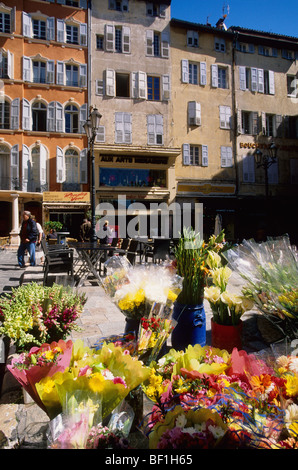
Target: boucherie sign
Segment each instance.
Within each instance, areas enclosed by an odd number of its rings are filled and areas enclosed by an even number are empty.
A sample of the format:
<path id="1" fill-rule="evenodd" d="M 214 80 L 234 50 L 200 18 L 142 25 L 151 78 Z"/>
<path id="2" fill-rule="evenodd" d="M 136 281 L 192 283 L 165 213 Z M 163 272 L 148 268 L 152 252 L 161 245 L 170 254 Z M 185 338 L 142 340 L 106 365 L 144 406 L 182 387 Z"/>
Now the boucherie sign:
<path id="1" fill-rule="evenodd" d="M 43 192 L 43 201 L 46 202 L 70 202 L 74 203 L 75 202 L 90 202 L 90 193 L 88 192 L 74 192 L 70 191 L 68 192 Z"/>

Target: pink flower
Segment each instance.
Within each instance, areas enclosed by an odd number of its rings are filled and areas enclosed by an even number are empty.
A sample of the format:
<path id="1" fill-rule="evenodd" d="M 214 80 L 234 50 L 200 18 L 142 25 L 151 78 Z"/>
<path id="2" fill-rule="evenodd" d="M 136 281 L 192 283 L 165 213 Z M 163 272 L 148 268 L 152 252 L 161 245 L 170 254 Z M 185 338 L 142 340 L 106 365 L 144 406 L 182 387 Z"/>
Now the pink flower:
<path id="1" fill-rule="evenodd" d="M 90 366 L 86 365 L 86 366 L 80 369 L 78 376 L 87 376 L 91 374 L 92 372 L 92 368 L 91 370 Z"/>
<path id="2" fill-rule="evenodd" d="M 124 380 L 120 377 L 116 377 L 113 379 L 113 383 L 116 384 L 118 383 L 124 385 L 126 389 L 127 387 L 127 386 Z"/>

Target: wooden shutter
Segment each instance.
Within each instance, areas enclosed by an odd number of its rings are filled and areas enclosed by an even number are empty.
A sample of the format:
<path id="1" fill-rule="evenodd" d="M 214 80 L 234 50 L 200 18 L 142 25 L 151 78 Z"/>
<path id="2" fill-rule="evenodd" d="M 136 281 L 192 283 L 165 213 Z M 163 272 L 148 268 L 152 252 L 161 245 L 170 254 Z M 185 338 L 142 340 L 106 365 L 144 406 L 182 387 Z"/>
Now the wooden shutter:
<path id="1" fill-rule="evenodd" d="M 95 93 L 99 95 L 104 95 L 104 80 L 100 79 L 96 79 L 95 89 Z"/>
<path id="2" fill-rule="evenodd" d="M 54 83 L 55 81 L 55 64 L 54 60 L 48 60 L 46 64 L 46 82 L 50 84 Z"/>
<path id="3" fill-rule="evenodd" d="M 165 102 L 166 101 L 170 100 L 170 75 L 166 74 L 162 76 L 162 98 Z"/>
<path id="4" fill-rule="evenodd" d="M 242 112 L 239 108 L 237 111 L 237 135 L 242 134 Z"/>
<path id="5" fill-rule="evenodd" d="M 125 53 L 130 53 L 130 27 L 126 26 L 123 26 L 122 29 L 122 52 Z"/>
<path id="6" fill-rule="evenodd" d="M 246 91 L 246 67 L 242 66 L 239 66 L 239 80 L 240 90 Z"/>
<path id="7" fill-rule="evenodd" d="M 80 45 L 85 46 L 87 46 L 87 24 L 85 23 L 81 23 L 79 26 L 80 41 Z"/>
<path id="8" fill-rule="evenodd" d="M 124 129 L 123 114 L 125 113 L 116 112 L 115 115 L 115 143 L 124 143 Z"/>
<path id="9" fill-rule="evenodd" d="M 274 95 L 275 93 L 275 88 L 274 71 L 270 70 L 269 71 L 269 94 Z"/>
<path id="10" fill-rule="evenodd" d="M 259 119 L 258 112 L 252 112 L 252 133 L 253 135 L 257 135 L 259 132 Z"/>
<path id="11" fill-rule="evenodd" d="M 46 33 L 47 40 L 55 40 L 55 17 L 48 17 L 47 20 L 47 35 Z"/>
<path id="12" fill-rule="evenodd" d="M 264 70 L 262 69 L 258 69 L 258 92 L 260 93 L 264 93 Z"/>
<path id="13" fill-rule="evenodd" d="M 84 128 L 83 126 L 87 120 L 88 114 L 88 107 L 87 102 L 80 107 L 79 114 L 79 133 L 84 133 Z"/>
<path id="14" fill-rule="evenodd" d="M 85 148 L 80 152 L 80 180 L 81 184 L 87 184 L 88 180 L 88 150 L 89 149 Z"/>
<path id="15" fill-rule="evenodd" d="M 105 51 L 109 52 L 113 52 L 114 51 L 115 33 L 115 29 L 113 25 L 106 24 L 105 27 Z"/>
<path id="16" fill-rule="evenodd" d="M 47 154 L 45 146 L 42 143 L 40 146 L 40 184 L 41 186 L 45 186 L 47 182 Z"/>
<path id="17" fill-rule="evenodd" d="M 169 58 L 169 44 L 170 40 L 169 33 L 168 31 L 163 31 L 161 34 L 161 56 L 164 58 Z"/>
<path id="18" fill-rule="evenodd" d="M 190 126 L 197 126 L 201 125 L 201 104 L 194 101 L 192 101 L 188 103 L 188 122 Z"/>
<path id="19" fill-rule="evenodd" d="M 66 180 L 65 179 L 64 172 L 65 174 L 64 167 L 64 158 L 62 149 L 58 146 L 57 145 L 56 154 L 56 182 L 59 183 L 64 183 L 62 182 Z"/>
<path id="20" fill-rule="evenodd" d="M 60 102 L 56 102 L 55 106 L 56 124 L 56 131 L 59 132 L 64 132 L 64 119 L 63 106 Z"/>
<path id="21" fill-rule="evenodd" d="M 29 57 L 24 56 L 22 57 L 23 71 L 23 81 L 31 82 L 32 80 L 32 65 L 31 58 Z"/>
<path id="22" fill-rule="evenodd" d="M 264 112 L 262 112 L 261 115 L 262 130 L 262 134 L 265 135 L 266 135 L 267 128 L 266 121 L 266 113 Z"/>
<path id="23" fill-rule="evenodd" d="M 64 69 L 65 71 L 65 66 L 64 62 L 60 61 L 57 61 L 56 69 L 56 73 L 57 77 L 56 78 L 56 83 L 59 85 L 64 85 L 65 83 L 65 74 Z"/>
<path id="24" fill-rule="evenodd" d="M 15 130 L 19 129 L 19 116 L 20 104 L 20 100 L 19 98 L 15 98 L 11 103 L 11 114 L 10 125 L 11 129 Z"/>
<path id="25" fill-rule="evenodd" d="M 154 34 L 153 30 L 146 30 L 146 55 L 151 56 L 155 55 L 154 54 L 154 49 L 153 45 L 154 41 Z"/>
<path id="26" fill-rule="evenodd" d="M 47 109 L 47 131 L 50 132 L 55 132 L 56 130 L 56 105 L 55 101 L 53 101 L 49 103 Z"/>
<path id="27" fill-rule="evenodd" d="M 182 151 L 183 165 L 187 166 L 190 165 L 190 144 L 186 143 L 185 142 L 182 146 Z"/>
<path id="28" fill-rule="evenodd" d="M 57 19 L 57 42 L 59 42 L 64 43 L 66 40 L 66 28 L 65 21 L 62 19 Z"/>
<path id="29" fill-rule="evenodd" d="M 32 20 L 31 15 L 23 11 L 22 14 L 22 30 L 23 36 L 28 37 L 32 37 Z"/>
<path id="30" fill-rule="evenodd" d="M 182 59 L 181 62 L 181 77 L 182 83 L 189 83 L 189 63 L 187 59 Z"/>
<path id="31" fill-rule="evenodd" d="M 103 143 L 105 142 L 105 126 L 100 126 L 99 125 L 98 130 L 96 137 L 96 142 Z"/>
<path id="32" fill-rule="evenodd" d="M 112 69 L 106 69 L 106 95 L 109 96 L 114 97 L 115 95 L 115 71 Z"/>
<path id="33" fill-rule="evenodd" d="M 22 105 L 22 126 L 23 130 L 31 130 L 31 107 L 29 102 L 27 99 L 23 98 Z"/>
<path id="34" fill-rule="evenodd" d="M 22 190 L 27 192 L 29 188 L 28 189 L 28 185 L 30 177 L 30 152 L 28 146 L 24 145 L 23 143 L 22 150 Z"/>
<path id="35" fill-rule="evenodd" d="M 248 155 L 243 157 L 242 164 L 243 183 L 254 183 L 255 181 L 255 165 L 254 156 L 252 155 Z"/>
<path id="36" fill-rule="evenodd" d="M 230 129 L 231 127 L 231 108 L 228 106 L 221 106 L 219 107 L 220 115 L 220 127 L 226 129 Z"/>
<path id="37" fill-rule="evenodd" d="M 208 165 L 208 146 L 206 145 L 202 145 L 202 165 L 203 167 L 207 167 Z"/>
<path id="38" fill-rule="evenodd" d="M 145 72 L 139 71 L 138 74 L 138 98 L 145 99 L 147 99 L 147 81 L 146 77 L 147 77 Z"/>
<path id="39" fill-rule="evenodd" d="M 218 66 L 216 64 L 212 64 L 211 67 L 211 83 L 212 87 L 217 88 L 218 86 Z"/>
<path id="40" fill-rule="evenodd" d="M 9 78 L 13 79 L 13 75 L 14 67 L 13 68 L 14 62 L 14 54 L 7 50 L 7 74 Z"/>
<path id="41" fill-rule="evenodd" d="M 79 81 L 80 87 L 87 87 L 87 64 L 80 64 L 79 69 L 79 76 L 80 74 Z"/>
<path id="42" fill-rule="evenodd" d="M 207 66 L 206 62 L 200 62 L 200 85 L 205 86 L 207 83 Z"/>
<path id="43" fill-rule="evenodd" d="M 282 137 L 283 131 L 282 133 L 283 124 L 282 126 L 283 122 L 282 115 L 277 115 L 275 116 L 275 120 L 276 136 L 278 137 Z"/>
<path id="44" fill-rule="evenodd" d="M 256 92 L 258 91 L 258 69 L 256 68 L 251 68 L 251 91 Z"/>
<path id="45" fill-rule="evenodd" d="M 151 145 L 155 144 L 155 116 L 153 115 L 148 115 L 147 118 L 147 134 L 148 144 Z"/>
<path id="46" fill-rule="evenodd" d="M 10 158 L 11 174 L 11 188 L 9 189 L 16 189 L 17 185 L 18 184 L 14 184 L 14 180 L 17 183 L 19 179 L 19 145 L 17 144 L 11 148 Z"/>

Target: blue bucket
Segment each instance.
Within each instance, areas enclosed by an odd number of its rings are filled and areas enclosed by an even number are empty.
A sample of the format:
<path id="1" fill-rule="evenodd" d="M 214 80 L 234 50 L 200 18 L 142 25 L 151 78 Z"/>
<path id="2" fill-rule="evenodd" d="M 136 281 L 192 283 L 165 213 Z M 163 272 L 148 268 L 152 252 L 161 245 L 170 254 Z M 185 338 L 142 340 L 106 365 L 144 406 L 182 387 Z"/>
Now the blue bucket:
<path id="1" fill-rule="evenodd" d="M 173 348 L 177 350 L 184 350 L 189 345 L 199 344 L 202 346 L 206 346 L 206 316 L 203 304 L 197 305 L 184 305 L 176 302 L 174 305 L 173 315 L 173 319 L 177 321 L 177 324 L 172 333 L 171 339 Z"/>

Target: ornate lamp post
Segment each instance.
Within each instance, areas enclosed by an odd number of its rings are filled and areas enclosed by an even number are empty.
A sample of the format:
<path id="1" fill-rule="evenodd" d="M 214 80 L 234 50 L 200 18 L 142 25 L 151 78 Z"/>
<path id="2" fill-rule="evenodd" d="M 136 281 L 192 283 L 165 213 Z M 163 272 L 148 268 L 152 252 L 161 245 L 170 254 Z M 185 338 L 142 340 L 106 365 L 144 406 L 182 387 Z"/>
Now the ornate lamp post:
<path id="1" fill-rule="evenodd" d="M 95 213 L 95 163 L 94 148 L 94 144 L 100 123 L 100 120 L 102 116 L 95 107 L 89 115 L 89 117 L 83 126 L 86 133 L 88 139 L 89 151 L 89 155 L 91 155 L 91 242 L 97 242 L 97 238 L 95 228 L 96 224 Z"/>
<path id="2" fill-rule="evenodd" d="M 260 149 L 257 149 L 254 154 L 255 161 L 258 169 L 260 167 L 264 168 L 265 174 L 265 187 L 266 199 L 267 199 L 269 194 L 268 185 L 268 169 L 272 164 L 277 163 L 277 148 L 275 144 L 271 143 L 268 150 L 268 154 L 263 154 Z"/>

